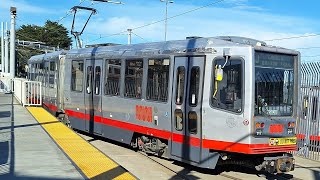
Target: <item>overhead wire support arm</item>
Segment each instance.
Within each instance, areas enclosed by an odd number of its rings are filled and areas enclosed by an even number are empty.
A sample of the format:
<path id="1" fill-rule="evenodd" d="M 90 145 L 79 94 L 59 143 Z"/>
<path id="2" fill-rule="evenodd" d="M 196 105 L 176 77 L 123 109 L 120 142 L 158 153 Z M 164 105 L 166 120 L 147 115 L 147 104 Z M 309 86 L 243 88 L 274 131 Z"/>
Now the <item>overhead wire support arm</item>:
<path id="1" fill-rule="evenodd" d="M 93 0 L 91 1 L 100 2 L 108 3 L 117 4 L 124 4 L 124 3 L 120 1 L 116 1 L 104 0 Z"/>
<path id="2" fill-rule="evenodd" d="M 71 30 L 71 35 L 72 33 L 75 38 L 77 42 L 78 40 L 79 48 L 82 48 L 82 43 L 81 45 L 80 37 L 82 34 L 88 23 L 92 16 L 93 15 L 97 13 L 96 9 L 87 7 L 79 6 L 75 6 L 72 8 L 71 9 L 74 13 L 74 14 Z M 78 9 L 87 10 L 87 11 L 91 11 L 91 13 L 86 22 L 84 26 L 81 31 L 81 32 L 74 31 L 75 20 L 76 18 L 76 14 L 78 10 Z"/>

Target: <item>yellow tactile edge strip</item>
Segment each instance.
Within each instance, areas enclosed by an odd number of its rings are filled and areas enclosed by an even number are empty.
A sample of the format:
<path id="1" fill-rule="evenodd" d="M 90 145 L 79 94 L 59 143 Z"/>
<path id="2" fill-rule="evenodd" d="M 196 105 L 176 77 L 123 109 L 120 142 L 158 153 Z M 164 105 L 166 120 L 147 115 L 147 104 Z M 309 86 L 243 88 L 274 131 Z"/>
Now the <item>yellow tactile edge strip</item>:
<path id="1" fill-rule="evenodd" d="M 123 168 L 94 147 L 89 143 L 83 139 L 73 131 L 60 122 L 53 116 L 41 107 L 27 107 L 28 110 L 47 132 L 51 137 L 78 167 L 87 178 L 92 179 L 136 179 L 135 177 Z"/>

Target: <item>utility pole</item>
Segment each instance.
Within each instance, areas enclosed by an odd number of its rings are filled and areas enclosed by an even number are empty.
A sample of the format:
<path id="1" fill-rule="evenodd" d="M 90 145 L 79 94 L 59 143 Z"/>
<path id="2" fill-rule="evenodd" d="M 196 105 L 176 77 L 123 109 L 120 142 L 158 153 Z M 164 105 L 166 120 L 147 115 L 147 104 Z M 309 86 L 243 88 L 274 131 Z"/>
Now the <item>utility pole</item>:
<path id="1" fill-rule="evenodd" d="M 168 17 L 167 19 L 168 15 L 168 4 L 170 3 L 174 3 L 174 1 L 164 0 L 160 0 L 160 2 L 165 2 L 166 4 L 165 19 L 165 41 L 167 41 L 167 21 Z"/>
<path id="2" fill-rule="evenodd" d="M 5 47 L 4 45 L 5 51 L 5 62 L 4 73 L 9 73 L 9 68 L 8 70 L 9 66 L 9 33 L 8 28 L 8 24 L 6 21 L 6 33 L 4 41 L 5 39 Z"/>
<path id="3" fill-rule="evenodd" d="M 2 74 L 4 73 L 5 61 L 4 63 L 5 59 L 4 46 L 4 22 L 1 22 L 1 66 Z"/>
<path id="4" fill-rule="evenodd" d="M 16 58 L 15 52 L 16 48 L 15 47 L 15 32 L 16 10 L 17 12 L 16 7 L 12 7 L 10 8 L 11 16 L 11 21 L 10 38 L 10 78 L 14 78 L 15 76 L 15 71 L 16 67 L 15 56 Z"/>
<path id="5" fill-rule="evenodd" d="M 127 29 L 128 33 L 128 43 L 130 46 L 131 42 L 132 34 L 132 29 Z"/>

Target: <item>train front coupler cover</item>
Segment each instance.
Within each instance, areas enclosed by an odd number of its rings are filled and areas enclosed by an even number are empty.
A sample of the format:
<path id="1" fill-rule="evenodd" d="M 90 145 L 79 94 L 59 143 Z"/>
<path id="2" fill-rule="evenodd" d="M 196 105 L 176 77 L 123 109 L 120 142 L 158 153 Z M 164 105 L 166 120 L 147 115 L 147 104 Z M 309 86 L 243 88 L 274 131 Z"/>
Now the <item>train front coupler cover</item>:
<path id="1" fill-rule="evenodd" d="M 256 170 L 260 171 L 264 169 L 266 172 L 273 173 L 283 173 L 295 170 L 294 169 L 295 161 L 292 155 L 290 154 L 285 154 L 282 156 L 268 157 L 264 157 L 264 159 L 263 163 L 257 166 L 256 165 Z"/>

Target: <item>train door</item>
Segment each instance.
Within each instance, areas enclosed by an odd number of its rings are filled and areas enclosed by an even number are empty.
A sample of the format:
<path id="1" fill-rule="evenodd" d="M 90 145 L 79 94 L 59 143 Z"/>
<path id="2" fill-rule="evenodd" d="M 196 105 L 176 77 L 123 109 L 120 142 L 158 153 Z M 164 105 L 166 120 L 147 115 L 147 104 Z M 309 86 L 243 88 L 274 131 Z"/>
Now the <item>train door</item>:
<path id="1" fill-rule="evenodd" d="M 172 102 L 172 134 L 171 155 L 189 161 L 199 162 L 201 155 L 201 139 L 202 135 L 201 128 L 201 120 L 203 83 L 204 69 L 205 57 L 176 57 L 174 67 L 173 95 Z"/>
<path id="2" fill-rule="evenodd" d="M 85 100 L 85 111 L 86 115 L 85 117 L 86 119 L 85 130 L 91 133 L 102 134 L 102 129 L 103 125 L 101 124 L 102 120 L 102 99 L 101 94 L 102 85 L 101 81 L 102 77 L 102 60 L 87 60 L 86 63 L 86 75 Z"/>

